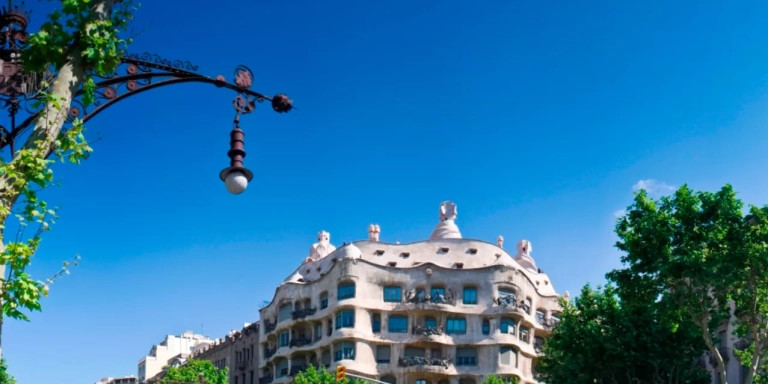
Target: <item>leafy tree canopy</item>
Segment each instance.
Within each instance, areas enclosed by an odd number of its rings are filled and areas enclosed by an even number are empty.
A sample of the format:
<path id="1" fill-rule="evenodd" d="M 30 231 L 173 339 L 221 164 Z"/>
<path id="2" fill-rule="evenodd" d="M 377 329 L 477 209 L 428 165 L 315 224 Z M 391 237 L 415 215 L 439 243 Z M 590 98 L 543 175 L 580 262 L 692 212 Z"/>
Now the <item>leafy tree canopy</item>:
<path id="1" fill-rule="evenodd" d="M 170 367 L 163 378 L 157 383 L 162 384 L 175 384 L 184 383 L 197 384 L 201 383 L 201 376 L 203 379 L 202 383 L 209 384 L 228 384 L 228 368 L 219 369 L 214 366 L 212 362 L 205 360 L 200 360 L 190 359 L 184 365 L 177 367 Z"/>

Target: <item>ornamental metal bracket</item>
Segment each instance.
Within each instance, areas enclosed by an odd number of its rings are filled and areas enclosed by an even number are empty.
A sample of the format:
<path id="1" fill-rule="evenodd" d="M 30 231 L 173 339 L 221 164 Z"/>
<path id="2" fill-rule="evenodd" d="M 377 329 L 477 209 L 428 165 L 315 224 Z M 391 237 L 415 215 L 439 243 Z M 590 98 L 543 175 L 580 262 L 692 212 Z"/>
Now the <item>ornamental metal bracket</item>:
<path id="1" fill-rule="evenodd" d="M 142 54 L 134 54 L 123 57 L 115 73 L 108 76 L 95 78 L 96 85 L 92 104 L 86 106 L 82 99 L 83 89 L 78 91 L 70 106 L 67 121 L 70 125 L 77 117 L 86 122 L 110 106 L 127 98 L 153 89 L 171 85 L 194 82 L 211 84 L 217 87 L 230 89 L 237 93 L 232 103 L 236 113 L 235 124 L 237 124 L 240 115 L 248 114 L 254 111 L 257 104 L 267 101 L 271 102 L 272 109 L 279 113 L 289 112 L 292 108 L 292 102 L 284 93 L 270 97 L 250 89 L 253 82 L 253 72 L 247 67 L 241 64 L 234 69 L 234 82 L 228 82 L 224 76 L 220 75 L 214 78 L 202 75 L 196 72 L 197 66 L 188 61 L 166 59 L 156 54 L 146 53 Z M 21 134 L 28 129 L 39 115 L 40 111 L 28 110 L 30 117 L 3 134 L 3 140 L 0 140 L 0 149 L 11 143 Z M 14 119 L 19 108 L 8 109 Z"/>

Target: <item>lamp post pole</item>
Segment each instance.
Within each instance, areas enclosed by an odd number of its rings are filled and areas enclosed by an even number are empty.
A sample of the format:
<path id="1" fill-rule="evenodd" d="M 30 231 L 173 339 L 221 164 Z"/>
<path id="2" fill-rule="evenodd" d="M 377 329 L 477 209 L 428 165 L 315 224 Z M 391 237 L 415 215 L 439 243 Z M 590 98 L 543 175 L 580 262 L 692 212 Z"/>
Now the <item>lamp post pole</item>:
<path id="1" fill-rule="evenodd" d="M 275 112 L 286 113 L 292 109 L 292 101 L 282 93 L 270 97 L 252 90 L 253 72 L 242 64 L 235 68 L 233 81 L 229 83 L 223 75 L 211 77 L 197 73 L 197 66 L 188 61 L 170 60 L 153 53 L 124 55 L 115 73 L 104 77 L 95 77 L 96 85 L 93 104 L 85 105 L 82 100 L 83 90 L 76 92 L 64 128 L 65 131 L 76 117 L 86 122 L 110 106 L 132 96 L 161 87 L 193 82 L 207 84 L 234 91 L 236 95 L 232 103 L 235 110 L 234 127 L 230 134 L 230 166 L 221 171 L 220 176 L 228 191 L 234 194 L 243 193 L 254 174 L 244 167 L 244 134 L 239 124 L 241 116 L 253 112 L 257 104 L 268 100 Z M 0 100 L 10 116 L 9 126 L 0 125 L 0 150 L 9 149 L 12 155 L 16 149 L 16 144 L 27 132 L 41 112 L 38 101 L 41 82 L 51 74 L 25 73 L 20 56 L 27 38 L 28 15 L 22 8 L 9 3 L 8 7 L 0 10 Z"/>

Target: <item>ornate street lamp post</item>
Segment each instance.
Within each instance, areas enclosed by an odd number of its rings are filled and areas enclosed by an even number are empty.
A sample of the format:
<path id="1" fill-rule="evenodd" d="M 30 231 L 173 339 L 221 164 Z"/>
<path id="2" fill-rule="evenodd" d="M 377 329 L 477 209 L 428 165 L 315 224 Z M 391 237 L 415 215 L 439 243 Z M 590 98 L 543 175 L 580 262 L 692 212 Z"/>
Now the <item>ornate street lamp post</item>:
<path id="1" fill-rule="evenodd" d="M 197 73 L 197 66 L 187 61 L 165 59 L 158 55 L 146 53 L 139 55 L 135 54 L 124 56 L 115 74 L 96 78 L 95 101 L 87 107 L 81 100 L 82 90 L 78 92 L 70 107 L 67 124 L 78 118 L 86 122 L 110 106 L 131 96 L 160 87 L 190 82 L 205 83 L 237 92 L 233 102 L 235 112 L 234 127 L 230 134 L 230 166 L 221 171 L 220 176 L 228 191 L 234 194 L 243 193 L 254 174 L 242 165 L 245 156 L 244 143 L 244 133 L 239 127 L 240 116 L 251 113 L 259 102 L 270 101 L 273 110 L 279 113 L 289 112 L 292 108 L 292 100 L 282 94 L 269 97 L 251 90 L 254 75 L 248 67 L 241 65 L 234 70 L 234 82 L 229 82 L 221 75 L 214 78 Z M 0 150 L 7 148 L 14 153 L 16 140 L 33 125 L 41 110 L 32 107 L 39 96 L 40 85 L 47 74 L 24 73 L 21 54 L 27 39 L 28 16 L 22 7 L 14 6 L 10 0 L 8 6 L 0 9 L 0 101 L 9 112 L 10 127 L 0 125 Z M 22 111 L 26 113 L 26 118 L 18 123 Z"/>

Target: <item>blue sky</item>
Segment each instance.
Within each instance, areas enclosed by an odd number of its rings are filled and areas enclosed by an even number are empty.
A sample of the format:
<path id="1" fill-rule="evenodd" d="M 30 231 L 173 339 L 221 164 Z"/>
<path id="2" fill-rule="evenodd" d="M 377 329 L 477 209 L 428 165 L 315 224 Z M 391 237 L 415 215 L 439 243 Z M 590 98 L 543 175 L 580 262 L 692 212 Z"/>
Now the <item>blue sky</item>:
<path id="1" fill-rule="evenodd" d="M 48 201 L 60 207 L 60 221 L 47 235 L 30 271 L 41 279 L 55 272 L 62 261 L 80 253 L 83 263 L 54 285 L 41 313 L 32 314 L 32 322 L 6 321 L 2 345 L 12 373 L 24 384 L 49 382 L 92 383 L 101 377 L 135 374 L 138 360 L 166 335 L 190 329 L 216 338 L 257 319 L 259 305 L 273 296 L 275 286 L 301 262 L 319 230 L 329 230 L 334 244 L 366 238 L 368 223 L 381 224 L 383 241 L 411 242 L 427 238 L 437 221 L 437 206 L 448 199 L 459 206 L 458 224 L 465 236 L 493 242 L 502 233 L 510 247 L 522 238 L 532 241 L 536 263 L 549 274 L 557 290 L 576 292 L 587 282 L 602 283 L 604 273 L 619 265 L 613 232 L 615 214 L 631 202 L 633 187 L 642 181 L 660 194 L 684 183 L 709 191 L 731 182 L 746 202 L 765 205 L 768 132 L 768 29 L 765 2 L 635 2 L 518 2 L 302 1 L 280 2 L 229 0 L 210 3 L 170 0 L 145 2 L 135 16 L 133 52 L 149 51 L 198 63 L 201 74 L 230 76 L 237 63 L 254 70 L 254 89 L 267 94 L 288 93 L 299 109 L 279 116 L 265 104 L 242 120 L 248 154 L 245 161 L 256 177 L 243 195 L 231 196 L 217 177 L 227 164 L 228 136 L 233 115 L 231 92 L 205 85 L 184 85 L 157 90 L 122 102 L 90 121 L 87 132 L 96 152 L 81 166 L 56 166 L 60 186 L 47 192 Z M 33 13 L 38 24 L 48 4 Z"/>

